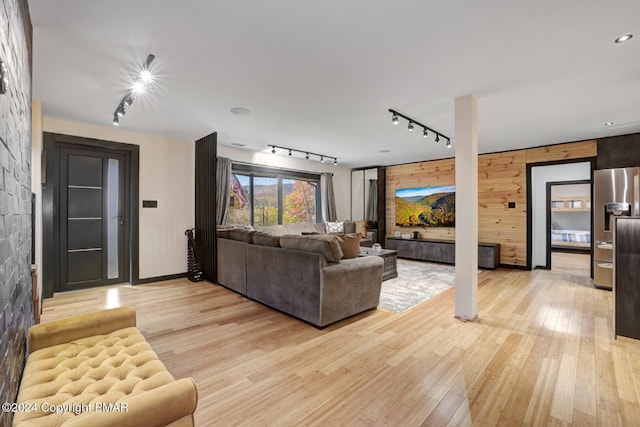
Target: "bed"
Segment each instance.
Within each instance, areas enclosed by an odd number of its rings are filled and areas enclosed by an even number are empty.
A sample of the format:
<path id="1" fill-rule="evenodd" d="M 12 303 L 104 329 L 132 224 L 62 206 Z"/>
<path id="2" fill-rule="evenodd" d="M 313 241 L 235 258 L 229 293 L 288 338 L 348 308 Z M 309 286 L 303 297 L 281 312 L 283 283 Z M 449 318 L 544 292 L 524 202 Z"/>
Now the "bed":
<path id="1" fill-rule="evenodd" d="M 551 234 L 551 242 L 552 248 L 560 248 L 583 249 L 588 250 L 591 246 L 591 232 L 587 230 L 576 230 L 552 229 Z"/>

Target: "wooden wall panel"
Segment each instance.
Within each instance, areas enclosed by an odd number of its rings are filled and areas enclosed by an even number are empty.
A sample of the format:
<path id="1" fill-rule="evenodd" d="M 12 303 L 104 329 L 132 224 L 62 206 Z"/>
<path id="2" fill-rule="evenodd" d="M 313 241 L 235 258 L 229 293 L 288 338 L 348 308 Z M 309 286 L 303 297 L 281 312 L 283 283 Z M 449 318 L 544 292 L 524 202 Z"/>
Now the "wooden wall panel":
<path id="1" fill-rule="evenodd" d="M 501 243 L 501 264 L 520 266 L 526 265 L 526 233 L 527 219 L 526 214 L 527 206 L 526 183 L 526 154 L 524 150 L 512 151 L 513 152 L 482 155 L 478 157 L 478 201 L 479 205 L 478 240 L 482 242 Z M 515 208 L 508 208 L 508 202 L 515 202 Z"/>
<path id="2" fill-rule="evenodd" d="M 531 163 L 540 163 L 593 157 L 596 156 L 596 141 L 584 141 L 501 153 L 478 155 L 478 183 L 479 221 L 478 241 L 501 244 L 501 264 L 524 267 L 526 263 L 527 245 L 527 205 L 526 164 Z M 399 188 L 409 188 L 433 185 L 449 185 L 455 183 L 455 159 L 445 159 L 386 167 L 386 210 L 387 236 L 393 236 L 395 231 L 403 233 L 419 232 L 422 238 L 447 239 L 455 239 L 455 228 L 396 227 L 395 222 L 395 190 Z M 515 208 L 508 208 L 508 202 L 515 202 Z"/>
<path id="3" fill-rule="evenodd" d="M 538 163 L 573 159 L 595 157 L 597 156 L 597 145 L 595 140 L 589 140 L 580 142 L 554 145 L 528 149 L 526 151 L 526 163 Z"/>

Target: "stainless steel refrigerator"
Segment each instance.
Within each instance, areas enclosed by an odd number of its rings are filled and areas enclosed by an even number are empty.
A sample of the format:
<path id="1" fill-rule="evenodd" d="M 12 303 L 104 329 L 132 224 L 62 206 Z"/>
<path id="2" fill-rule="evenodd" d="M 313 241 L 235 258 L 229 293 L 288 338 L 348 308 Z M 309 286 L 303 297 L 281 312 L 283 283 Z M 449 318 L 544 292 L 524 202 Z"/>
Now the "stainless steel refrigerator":
<path id="1" fill-rule="evenodd" d="M 594 228 L 593 232 L 594 248 L 594 281 L 596 287 L 611 289 L 613 282 L 613 232 L 616 216 L 635 216 L 640 215 L 640 167 L 600 170 L 594 171 L 594 196 L 593 205 Z"/>

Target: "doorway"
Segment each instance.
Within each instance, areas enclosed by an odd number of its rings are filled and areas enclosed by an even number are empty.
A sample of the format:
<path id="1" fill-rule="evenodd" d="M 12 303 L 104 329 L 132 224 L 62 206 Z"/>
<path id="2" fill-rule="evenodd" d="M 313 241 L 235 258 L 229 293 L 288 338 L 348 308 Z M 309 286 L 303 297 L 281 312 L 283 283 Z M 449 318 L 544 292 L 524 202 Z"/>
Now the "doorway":
<path id="1" fill-rule="evenodd" d="M 43 176 L 43 292 L 45 297 L 53 296 L 54 292 L 125 283 L 135 284 L 138 280 L 138 208 L 138 172 L 139 146 L 49 133 L 44 133 Z"/>
<path id="2" fill-rule="evenodd" d="M 590 180 L 581 180 L 579 181 L 547 182 L 547 264 L 554 271 L 580 276 L 591 277 L 592 229 L 592 205 L 591 201 L 592 187 Z"/>
<path id="3" fill-rule="evenodd" d="M 551 252 L 550 240 L 549 202 L 547 198 L 547 183 L 551 182 L 590 181 L 592 176 L 592 170 L 594 166 L 594 159 L 582 160 L 527 164 L 527 198 L 528 202 L 527 211 L 527 269 L 551 269 Z"/>

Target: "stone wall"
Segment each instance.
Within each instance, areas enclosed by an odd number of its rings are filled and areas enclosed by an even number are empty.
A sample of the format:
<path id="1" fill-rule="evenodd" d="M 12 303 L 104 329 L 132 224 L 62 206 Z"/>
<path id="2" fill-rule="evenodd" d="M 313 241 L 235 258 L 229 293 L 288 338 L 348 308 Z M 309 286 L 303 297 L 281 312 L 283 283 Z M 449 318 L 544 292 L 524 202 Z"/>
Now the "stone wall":
<path id="1" fill-rule="evenodd" d="M 31 77 L 32 31 L 27 0 L 3 0 L 0 6 L 0 58 L 8 69 L 9 91 L 0 97 L 0 335 L 0 402 L 15 402 L 26 356 L 26 331 L 34 322 L 30 268 L 31 262 Z M 11 425 L 11 414 L 0 411 L 0 426 Z"/>

